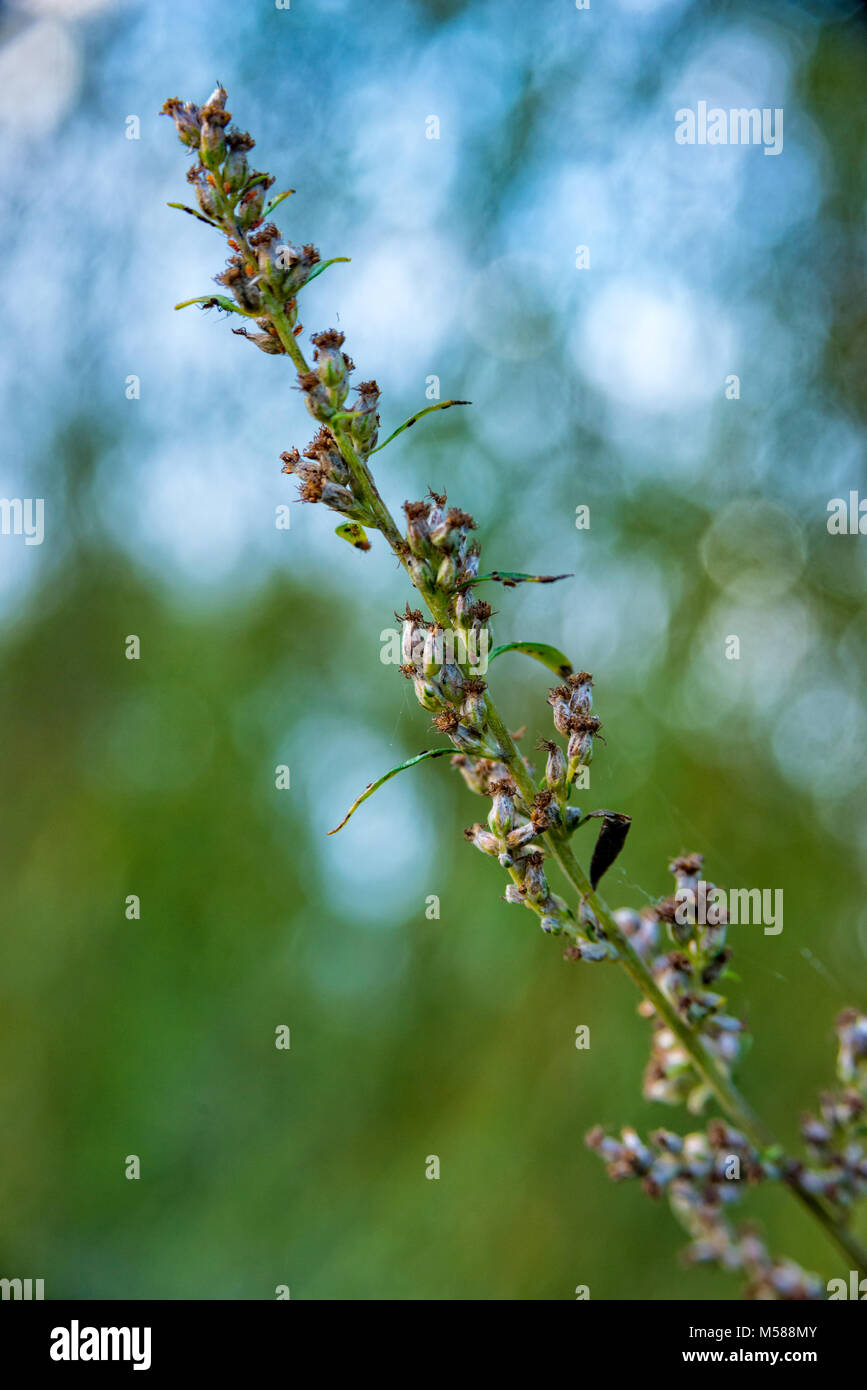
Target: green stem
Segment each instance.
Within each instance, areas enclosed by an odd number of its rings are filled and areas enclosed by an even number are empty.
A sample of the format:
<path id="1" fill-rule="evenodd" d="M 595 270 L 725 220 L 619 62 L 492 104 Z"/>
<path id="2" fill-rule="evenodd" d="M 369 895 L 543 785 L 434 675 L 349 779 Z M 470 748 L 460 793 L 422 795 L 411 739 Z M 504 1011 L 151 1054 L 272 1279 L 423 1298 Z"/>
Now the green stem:
<path id="1" fill-rule="evenodd" d="M 716 1097 L 723 1112 L 759 1152 L 773 1146 L 774 1139 L 728 1076 L 722 1072 L 699 1037 L 660 988 L 649 966 L 620 927 L 604 900 L 592 890 L 589 880 L 562 832 L 550 831 L 544 838 L 563 873 L 617 948 L 620 964 L 686 1050 L 696 1071 L 706 1082 Z M 803 1186 L 796 1172 L 787 1177 L 788 1186 L 802 1205 L 825 1229 L 826 1233 L 863 1273 L 867 1274 L 867 1251 L 845 1224 Z M 497 739 L 506 750 L 514 778 L 528 805 L 532 802 L 536 789 L 510 734 L 489 699 L 488 708 L 490 723 Z"/>
<path id="2" fill-rule="evenodd" d="M 368 467 L 355 450 L 347 433 L 338 422 L 328 421 L 328 427 L 334 436 L 342 455 L 352 470 L 357 493 L 376 521 L 376 525 L 409 574 L 402 537 L 386 505 L 380 496 Z M 273 296 L 269 294 L 268 313 L 282 343 L 300 375 L 309 372 L 309 367 L 293 333 L 285 312 Z M 433 592 L 424 595 L 433 612 Z"/>
<path id="3" fill-rule="evenodd" d="M 697 1074 L 706 1081 L 724 1113 L 759 1152 L 770 1147 L 774 1140 L 735 1086 L 707 1050 L 700 1036 L 691 1028 L 659 986 L 649 966 L 620 927 L 604 900 L 592 890 L 588 877 L 576 859 L 563 831 L 547 831 L 544 840 L 568 881 L 590 909 L 617 950 L 620 963 L 646 999 L 684 1047 Z M 359 457 L 341 424 L 328 424 L 351 471 L 358 491 L 392 549 L 438 622 L 448 622 L 448 607 L 433 585 L 421 583 L 410 571 L 405 543 L 388 509 L 377 490 L 365 461 Z M 796 1172 L 786 1179 L 793 1194 L 862 1273 L 867 1275 L 867 1252 L 849 1229 L 812 1194 L 804 1188 Z M 489 724 L 526 804 L 531 805 L 537 790 L 513 739 L 488 694 L 487 709 Z M 267 294 L 268 312 L 283 345 L 300 374 L 310 370 L 278 298 L 272 292 Z"/>

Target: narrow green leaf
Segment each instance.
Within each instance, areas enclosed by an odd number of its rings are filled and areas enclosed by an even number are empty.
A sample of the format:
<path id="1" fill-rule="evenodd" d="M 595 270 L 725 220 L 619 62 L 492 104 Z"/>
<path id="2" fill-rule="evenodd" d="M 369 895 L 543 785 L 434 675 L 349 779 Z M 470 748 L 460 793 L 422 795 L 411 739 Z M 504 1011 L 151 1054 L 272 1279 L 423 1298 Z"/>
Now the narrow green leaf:
<path id="1" fill-rule="evenodd" d="M 219 229 L 219 224 L 206 216 L 184 204 L 175 202 L 170 202 L 166 205 L 172 208 L 181 210 L 212 227 Z"/>
<path id="2" fill-rule="evenodd" d="M 229 298 L 221 295 L 208 295 L 194 298 L 180 303 L 174 306 L 175 310 L 197 304 L 213 307 L 217 307 L 227 312 L 232 312 L 248 318 L 255 318 L 256 314 L 250 314 L 243 310 Z"/>
<path id="3" fill-rule="evenodd" d="M 340 525 L 336 528 L 335 534 L 348 542 L 356 548 L 363 551 L 371 550 L 371 544 L 363 527 L 355 522 L 348 522 Z"/>
<path id="4" fill-rule="evenodd" d="M 305 282 L 305 286 L 310 283 L 328 268 L 332 265 L 338 263 L 347 263 L 351 261 L 351 258 L 341 256 L 319 263 L 314 269 Z"/>
<path id="5" fill-rule="evenodd" d="M 435 758 L 454 753 L 455 750 L 451 747 L 426 750 L 416 755 L 388 772 L 373 783 L 369 784 L 362 794 L 355 801 L 340 824 L 327 834 L 332 835 L 344 827 L 357 808 L 385 783 L 401 772 L 428 758 Z"/>
<path id="6" fill-rule="evenodd" d="M 371 454 L 378 452 L 404 431 L 409 428 L 426 415 L 438 410 L 444 410 L 457 405 L 471 405 L 470 401 L 450 399 L 430 406 L 418 412 L 403 423 L 382 443 L 378 445 L 376 449 L 370 450 Z"/>
<path id="7" fill-rule="evenodd" d="M 464 581 L 455 587 L 462 589 L 481 582 L 492 581 L 501 583 L 506 587 L 515 587 L 518 583 L 531 582 L 546 584 L 555 582 L 568 577 L 574 577 L 572 573 L 568 573 L 556 575 L 533 575 L 524 573 L 495 570 L 488 574 Z"/>
<path id="8" fill-rule="evenodd" d="M 573 669 L 567 658 L 560 650 L 549 644 L 534 642 L 513 642 L 495 647 L 489 657 L 489 662 L 505 652 L 512 651 L 518 651 L 540 662 L 559 676 L 564 677 L 572 674 Z"/>
<path id="9" fill-rule="evenodd" d="M 260 215 L 263 220 L 268 217 L 281 202 L 296 192 L 294 189 L 288 189 L 275 197 L 264 206 Z"/>

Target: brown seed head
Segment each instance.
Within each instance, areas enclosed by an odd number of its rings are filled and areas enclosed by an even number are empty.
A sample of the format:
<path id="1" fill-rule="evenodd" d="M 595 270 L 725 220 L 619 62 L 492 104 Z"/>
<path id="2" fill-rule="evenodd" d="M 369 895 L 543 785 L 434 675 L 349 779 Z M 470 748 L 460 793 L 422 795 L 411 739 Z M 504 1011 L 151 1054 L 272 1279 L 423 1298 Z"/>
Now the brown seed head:
<path id="1" fill-rule="evenodd" d="M 695 853 L 682 855 L 676 858 L 669 864 L 669 872 L 678 875 L 683 875 L 691 877 L 700 873 L 703 865 L 704 855 Z"/>
<path id="2" fill-rule="evenodd" d="M 449 707 L 436 717 L 433 722 L 434 726 L 441 732 L 447 734 L 453 733 L 458 727 L 460 721 L 458 715 L 454 709 Z"/>
<path id="3" fill-rule="evenodd" d="M 403 509 L 409 521 L 415 521 L 423 519 L 427 519 L 430 513 L 430 505 L 422 501 L 416 501 L 414 502 L 406 501 L 403 505 Z"/>
<path id="4" fill-rule="evenodd" d="M 566 722 L 570 732 L 581 734 L 588 733 L 592 735 L 596 735 L 601 727 L 601 722 L 596 716 L 585 714 L 570 715 Z"/>
<path id="5" fill-rule="evenodd" d="M 304 478 L 299 487 L 299 496 L 302 501 L 314 503 L 321 500 L 324 487 L 324 480 L 317 474 L 312 474 Z"/>
<path id="6" fill-rule="evenodd" d="M 280 232 L 274 223 L 267 223 L 249 237 L 249 246 L 256 248 L 267 245 L 274 241 L 280 239 Z"/>

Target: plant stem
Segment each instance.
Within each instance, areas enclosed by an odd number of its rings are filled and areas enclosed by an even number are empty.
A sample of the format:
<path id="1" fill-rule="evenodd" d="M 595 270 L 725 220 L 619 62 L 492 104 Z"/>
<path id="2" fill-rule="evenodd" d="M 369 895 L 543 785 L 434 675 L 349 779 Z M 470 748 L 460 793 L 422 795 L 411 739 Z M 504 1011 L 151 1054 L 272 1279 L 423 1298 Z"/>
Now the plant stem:
<path id="1" fill-rule="evenodd" d="M 543 837 L 560 868 L 583 902 L 587 903 L 609 940 L 615 945 L 621 965 L 685 1049 L 697 1073 L 706 1081 L 725 1114 L 760 1153 L 773 1145 L 773 1138 L 727 1075 L 718 1067 L 701 1040 L 660 988 L 650 968 L 618 924 L 604 900 L 593 891 L 562 830 L 550 830 Z M 439 624 L 448 623 L 447 605 L 433 587 L 418 583 L 410 572 L 403 539 L 392 516 L 377 490 L 366 463 L 359 458 L 340 422 L 328 424 L 357 484 L 358 492 L 377 521 L 377 525 Z M 863 1274 L 867 1275 L 867 1252 L 848 1228 L 803 1186 L 797 1171 L 787 1177 L 789 1188 L 830 1237 Z M 487 719 L 527 805 L 531 805 L 537 790 L 516 745 L 490 697 L 486 693 Z M 269 295 L 268 311 L 282 343 L 300 374 L 310 370 L 279 300 Z"/>
<path id="2" fill-rule="evenodd" d="M 728 1076 L 723 1073 L 707 1051 L 700 1037 L 681 1016 L 657 983 L 649 966 L 620 927 L 604 900 L 592 890 L 588 877 L 578 862 L 562 831 L 548 831 L 545 840 L 562 871 L 582 900 L 587 903 L 608 937 L 617 948 L 620 963 L 661 1018 L 677 1037 L 687 1052 L 697 1073 L 707 1082 L 725 1114 L 759 1152 L 772 1146 L 774 1139 Z M 802 1205 L 823 1227 L 828 1235 L 856 1265 L 862 1273 L 867 1274 L 867 1251 L 849 1229 L 812 1194 L 803 1187 L 796 1171 L 787 1177 L 788 1185 Z M 508 749 L 512 775 L 528 802 L 532 802 L 535 788 L 511 736 L 490 701 L 488 707 L 491 726 L 502 745 Z"/>
<path id="3" fill-rule="evenodd" d="M 328 426 L 335 438 L 341 453 L 352 471 L 359 495 L 375 518 L 379 529 L 404 567 L 409 573 L 401 535 L 392 516 L 377 489 L 369 469 L 364 461 L 357 454 L 346 432 L 338 422 L 330 421 Z M 278 333 L 280 340 L 301 375 L 309 371 L 309 367 L 294 335 L 282 307 L 275 302 L 268 305 L 269 315 Z M 433 592 L 429 591 L 423 595 L 431 610 L 435 612 L 436 606 Z"/>

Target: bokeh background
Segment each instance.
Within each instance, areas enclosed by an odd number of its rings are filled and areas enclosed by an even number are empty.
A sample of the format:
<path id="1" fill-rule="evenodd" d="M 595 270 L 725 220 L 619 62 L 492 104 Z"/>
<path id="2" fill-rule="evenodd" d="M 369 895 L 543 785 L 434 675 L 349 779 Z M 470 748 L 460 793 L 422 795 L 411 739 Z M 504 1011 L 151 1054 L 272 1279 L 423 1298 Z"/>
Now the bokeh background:
<path id="1" fill-rule="evenodd" d="M 188 198 L 184 152 L 158 108 L 168 95 L 203 102 L 219 77 L 239 124 L 257 136 L 257 164 L 297 191 L 277 218 L 286 236 L 353 259 L 328 271 L 303 296 L 306 331 L 339 325 L 361 374 L 380 380 L 386 430 L 424 403 L 429 376 L 474 407 L 433 416 L 377 457 L 380 486 L 394 507 L 434 485 L 477 516 L 489 566 L 575 573 L 560 586 L 495 592 L 497 640 L 553 640 L 593 673 L 608 742 L 594 762 L 588 803 L 633 814 L 629 846 L 605 883 L 609 901 L 638 906 L 668 891 L 670 854 L 700 849 L 717 883 L 784 888 L 784 933 L 737 932 L 733 1005 L 755 1033 L 741 1081 L 753 1102 L 790 1145 L 800 1113 L 833 1075 L 832 1018 L 844 1003 L 865 1004 L 865 538 L 827 534 L 827 501 L 864 484 L 867 23 L 859 5 L 648 0 L 459 3 L 230 0 L 16 0 L 1 9 L 0 114 L 4 170 L 3 496 L 45 498 L 45 543 L 0 537 L 2 872 L 0 1274 L 45 1279 L 47 1297 L 271 1298 L 282 1283 L 299 1299 L 568 1299 L 585 1283 L 594 1298 L 737 1297 L 735 1280 L 678 1266 L 681 1231 L 633 1185 L 613 1187 L 582 1139 L 590 1125 L 682 1121 L 639 1095 L 649 1036 L 627 978 L 615 968 L 566 966 L 529 914 L 504 905 L 502 874 L 460 838 L 482 807 L 442 762 L 422 766 L 385 787 L 337 838 L 324 835 L 366 783 L 431 740 L 410 688 L 379 659 L 380 635 L 409 593 L 381 543 L 362 556 L 334 538 L 331 514 L 293 504 L 289 531 L 275 527 L 275 509 L 295 495 L 277 456 L 312 433 L 287 365 L 234 338 L 217 316 L 171 306 L 210 289 L 224 252 L 213 232 L 165 206 Z M 677 145 L 673 113 L 698 103 L 784 108 L 784 152 Z M 785 1194 L 755 1191 L 746 1204 L 776 1249 L 831 1278 L 841 1261 Z M 531 743 L 550 730 L 545 671 L 514 656 L 495 667 L 495 693 Z M 591 1050 L 574 1049 L 576 1025 L 590 1024 Z M 126 895 L 141 896 L 141 921 L 125 919 Z M 275 790 L 276 765 L 290 765 L 291 790 Z M 141 1157 L 141 1180 L 124 1178 L 126 1155 Z M 141 660 L 124 659 L 127 635 L 141 637 Z M 428 1154 L 440 1156 L 441 1180 L 424 1179 Z M 286 1024 L 292 1050 L 275 1050 L 275 1028 Z M 730 634 L 741 637 L 740 661 L 724 659 Z M 587 504 L 592 526 L 576 531 L 575 507 Z"/>

